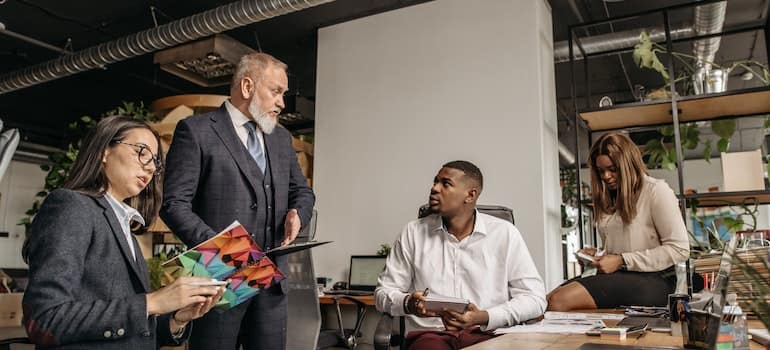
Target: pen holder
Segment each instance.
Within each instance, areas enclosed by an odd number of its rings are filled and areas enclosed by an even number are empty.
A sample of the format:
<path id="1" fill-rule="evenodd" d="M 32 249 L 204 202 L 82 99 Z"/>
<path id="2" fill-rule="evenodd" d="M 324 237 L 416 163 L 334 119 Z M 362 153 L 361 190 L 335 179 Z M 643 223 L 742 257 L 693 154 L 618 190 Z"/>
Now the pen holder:
<path id="1" fill-rule="evenodd" d="M 719 332 L 721 321 L 720 317 L 714 314 L 701 310 L 693 309 L 686 312 L 685 319 L 686 326 L 683 326 L 684 338 L 684 347 L 688 349 L 714 349 Z"/>

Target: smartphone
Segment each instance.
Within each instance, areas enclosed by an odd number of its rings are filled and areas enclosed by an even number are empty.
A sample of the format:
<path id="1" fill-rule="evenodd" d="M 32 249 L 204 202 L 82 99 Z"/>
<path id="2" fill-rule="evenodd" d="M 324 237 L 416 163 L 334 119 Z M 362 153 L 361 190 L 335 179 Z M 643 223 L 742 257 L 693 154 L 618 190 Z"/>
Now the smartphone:
<path id="1" fill-rule="evenodd" d="M 631 327 L 626 330 L 626 334 L 628 335 L 636 333 L 643 332 L 647 329 L 647 323 L 643 323 L 645 324 L 642 324 L 634 326 Z"/>
<path id="2" fill-rule="evenodd" d="M 574 253 L 577 259 L 586 264 L 594 264 L 596 261 L 594 257 L 588 254 L 581 252 L 576 252 Z"/>

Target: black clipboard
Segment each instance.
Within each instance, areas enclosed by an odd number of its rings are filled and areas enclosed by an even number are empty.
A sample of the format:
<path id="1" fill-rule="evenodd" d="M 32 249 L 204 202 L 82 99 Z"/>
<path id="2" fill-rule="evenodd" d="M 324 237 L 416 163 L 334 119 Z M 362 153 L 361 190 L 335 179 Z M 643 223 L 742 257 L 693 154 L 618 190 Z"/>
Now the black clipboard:
<path id="1" fill-rule="evenodd" d="M 332 241 L 311 241 L 309 242 L 295 243 L 284 246 L 271 249 L 265 252 L 269 257 L 275 257 L 284 255 L 307 249 L 326 244 L 334 242 Z"/>

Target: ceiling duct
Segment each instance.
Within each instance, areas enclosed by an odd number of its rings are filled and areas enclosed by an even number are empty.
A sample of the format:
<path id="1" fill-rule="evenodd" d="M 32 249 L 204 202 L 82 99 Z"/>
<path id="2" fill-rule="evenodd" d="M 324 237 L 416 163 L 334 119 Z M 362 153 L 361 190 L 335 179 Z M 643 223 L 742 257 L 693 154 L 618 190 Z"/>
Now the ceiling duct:
<path id="1" fill-rule="evenodd" d="M 163 70 L 204 87 L 210 87 L 228 85 L 235 70 L 237 64 L 242 56 L 256 51 L 224 34 L 217 34 L 212 37 L 161 51 L 156 52 L 154 56 L 154 63 L 159 64 Z"/>
<path id="2" fill-rule="evenodd" d="M 721 32 L 724 28 L 727 2 L 725 1 L 695 7 L 693 23 L 682 23 L 671 26 L 670 31 L 672 40 L 680 39 L 694 36 Z M 598 35 L 580 38 L 580 43 L 584 51 L 589 54 L 630 48 L 639 42 L 639 36 L 642 31 L 646 31 L 653 42 L 666 42 L 664 27 L 651 27 Z M 713 62 L 714 56 L 720 45 L 720 37 L 698 40 L 693 43 L 693 51 L 695 56 L 702 60 Z M 555 63 L 569 62 L 569 49 L 567 39 L 554 44 L 554 59 Z M 573 49 L 576 61 L 584 58 L 576 44 Z M 750 26 L 755 26 L 759 23 L 748 22 L 735 25 L 735 27 Z"/>
<path id="3" fill-rule="evenodd" d="M 639 42 L 639 36 L 642 31 L 646 31 L 650 35 L 650 39 L 654 42 L 664 42 L 666 38 L 664 28 L 648 28 L 636 29 L 613 33 L 592 36 L 579 39 L 584 51 L 589 54 L 614 50 L 627 49 L 633 46 Z M 567 39 L 554 44 L 554 59 L 555 63 L 569 62 L 569 49 Z M 695 35 L 692 24 L 686 23 L 670 28 L 672 40 L 674 40 Z M 576 43 L 573 48 L 576 61 L 584 58 Z"/>
<path id="4" fill-rule="evenodd" d="M 718 33 L 723 30 L 726 11 L 727 1 L 703 5 L 695 7 L 694 16 L 694 29 L 697 35 L 701 35 Z M 706 68 L 706 70 L 710 69 L 711 65 L 720 46 L 721 37 L 717 36 L 712 38 L 703 39 L 693 42 L 693 53 L 698 59 L 697 64 Z"/>
<path id="5" fill-rule="evenodd" d="M 80 51 L 0 76 L 0 94 L 6 93 L 89 70 L 102 67 L 106 65 L 160 50 L 267 19 L 333 1 L 334 0 L 241 0 L 150 29 L 133 34 Z"/>

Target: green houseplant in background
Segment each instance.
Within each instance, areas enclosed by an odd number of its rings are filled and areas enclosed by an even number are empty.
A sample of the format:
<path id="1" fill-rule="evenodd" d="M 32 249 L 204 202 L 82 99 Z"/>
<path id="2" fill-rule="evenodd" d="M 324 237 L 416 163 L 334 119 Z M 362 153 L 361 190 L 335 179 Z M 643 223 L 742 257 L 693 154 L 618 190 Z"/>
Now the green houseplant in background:
<path id="1" fill-rule="evenodd" d="M 382 244 L 381 244 L 379 249 L 377 250 L 376 255 L 378 256 L 382 256 L 387 257 L 389 254 L 391 250 L 391 246 L 389 244 L 385 243 L 384 243 Z"/>
<path id="2" fill-rule="evenodd" d="M 666 48 L 652 41 L 647 32 L 643 31 L 633 52 L 633 58 L 638 67 L 653 70 L 659 73 L 664 83 L 663 87 L 656 92 L 651 94 L 650 98 L 670 98 L 669 87 L 669 78 L 667 67 L 661 63 L 658 54 L 668 54 Z M 644 146 L 644 152 L 649 155 L 647 163 L 649 169 L 659 168 L 673 170 L 676 165 L 676 150 L 670 144 L 673 140 L 674 131 L 672 126 L 665 126 L 658 129 L 662 137 L 651 140 Z M 680 84 L 680 91 L 687 95 L 693 94 L 694 90 L 691 77 L 696 73 L 695 64 L 699 59 L 693 55 L 677 52 L 672 52 L 673 58 L 678 62 L 682 68 L 674 81 L 675 84 Z M 770 71 L 766 65 L 760 62 L 752 60 L 740 60 L 732 63 L 728 66 L 723 66 L 713 62 L 702 61 L 715 68 L 729 72 L 737 68 L 742 68 L 752 77 L 756 77 L 765 85 L 770 85 Z M 729 149 L 730 141 L 736 130 L 737 124 L 736 119 L 717 119 L 709 122 L 711 131 L 719 138 L 715 149 L 719 152 L 725 152 Z M 680 123 L 680 136 L 682 140 L 682 151 L 696 149 L 701 143 L 701 137 L 696 123 Z M 704 159 L 709 162 L 714 149 L 711 138 L 702 142 Z M 770 127 L 770 116 L 764 116 L 763 130 Z"/>

